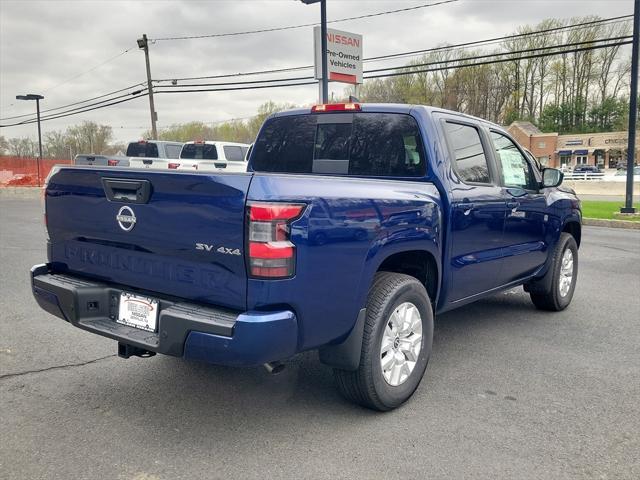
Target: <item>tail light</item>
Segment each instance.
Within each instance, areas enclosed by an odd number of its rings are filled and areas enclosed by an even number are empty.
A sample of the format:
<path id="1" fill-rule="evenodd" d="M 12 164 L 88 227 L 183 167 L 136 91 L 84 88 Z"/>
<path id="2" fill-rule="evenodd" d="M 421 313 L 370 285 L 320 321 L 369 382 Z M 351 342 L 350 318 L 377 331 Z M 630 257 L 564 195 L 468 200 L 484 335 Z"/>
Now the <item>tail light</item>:
<path id="1" fill-rule="evenodd" d="M 295 246 L 290 240 L 290 224 L 302 214 L 305 204 L 253 202 L 249 204 L 248 266 L 250 276 L 256 278 L 287 278 L 295 275 Z"/>
<path id="2" fill-rule="evenodd" d="M 348 111 L 357 111 L 361 110 L 360 104 L 356 103 L 338 103 L 336 104 L 319 104 L 312 107 L 311 111 L 316 113 L 323 112 Z"/>
<path id="3" fill-rule="evenodd" d="M 108 166 L 117 166 L 119 164 L 119 160 L 113 159 L 108 159 L 107 162 Z"/>
<path id="4" fill-rule="evenodd" d="M 171 169 L 179 169 L 177 168 L 181 165 L 178 163 L 168 163 L 168 168 Z"/>
<path id="5" fill-rule="evenodd" d="M 58 165 L 54 165 L 51 169 L 44 182 L 41 189 L 41 194 L 40 198 L 41 200 L 41 205 L 43 212 L 43 216 L 45 231 L 46 238 L 49 239 L 48 228 L 48 220 L 46 206 L 46 191 L 51 178 L 62 168 Z"/>

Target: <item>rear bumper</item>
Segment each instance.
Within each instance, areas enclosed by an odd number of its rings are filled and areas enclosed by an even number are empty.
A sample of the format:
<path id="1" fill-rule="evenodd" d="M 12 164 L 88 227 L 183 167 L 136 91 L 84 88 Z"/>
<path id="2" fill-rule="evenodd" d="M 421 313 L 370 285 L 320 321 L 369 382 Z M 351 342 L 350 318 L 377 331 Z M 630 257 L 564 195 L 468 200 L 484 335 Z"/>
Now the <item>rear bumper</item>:
<path id="1" fill-rule="evenodd" d="M 142 293 L 158 300 L 160 304 L 157 332 L 148 332 L 116 323 L 120 294 L 123 290 L 136 291 L 133 289 L 86 279 L 65 273 L 53 273 L 48 264 L 35 265 L 31 270 L 31 283 L 34 297 L 41 308 L 77 327 L 148 351 L 224 365 L 251 366 L 287 358 L 297 353 L 297 320 L 293 312 L 289 311 L 240 313 L 218 308 L 207 307 L 148 292 Z"/>

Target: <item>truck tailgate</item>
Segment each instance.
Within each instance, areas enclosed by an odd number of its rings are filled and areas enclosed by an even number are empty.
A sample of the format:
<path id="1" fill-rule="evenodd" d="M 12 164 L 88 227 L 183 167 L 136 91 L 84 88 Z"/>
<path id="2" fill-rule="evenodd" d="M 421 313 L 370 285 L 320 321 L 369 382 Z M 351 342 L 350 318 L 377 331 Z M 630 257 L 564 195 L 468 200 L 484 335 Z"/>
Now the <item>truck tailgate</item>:
<path id="1" fill-rule="evenodd" d="M 243 253 L 244 245 L 245 200 L 251 179 L 251 174 L 222 175 L 152 171 L 65 167 L 53 175 L 46 190 L 46 214 L 50 240 L 49 259 L 55 270 L 71 272 L 129 287 L 237 309 L 246 309 L 246 273 Z"/>

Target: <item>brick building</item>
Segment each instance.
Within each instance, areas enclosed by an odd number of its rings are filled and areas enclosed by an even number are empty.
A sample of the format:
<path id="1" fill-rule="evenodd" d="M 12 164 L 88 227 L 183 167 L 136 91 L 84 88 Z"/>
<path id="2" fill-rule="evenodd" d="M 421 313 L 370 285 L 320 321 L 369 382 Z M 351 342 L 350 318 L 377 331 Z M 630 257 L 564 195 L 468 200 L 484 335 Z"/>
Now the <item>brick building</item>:
<path id="1" fill-rule="evenodd" d="M 534 156 L 538 158 L 543 165 L 557 168 L 566 167 L 574 167 L 579 164 L 596 165 L 603 169 L 614 169 L 626 164 L 626 157 L 628 138 L 628 133 L 625 131 L 602 133 L 576 134 L 560 135 L 556 133 L 542 133 L 533 123 L 522 121 L 515 121 L 508 128 L 509 133 L 524 147 L 531 151 Z M 636 131 L 636 143 L 635 162 L 638 163 L 640 158 L 640 135 Z"/>

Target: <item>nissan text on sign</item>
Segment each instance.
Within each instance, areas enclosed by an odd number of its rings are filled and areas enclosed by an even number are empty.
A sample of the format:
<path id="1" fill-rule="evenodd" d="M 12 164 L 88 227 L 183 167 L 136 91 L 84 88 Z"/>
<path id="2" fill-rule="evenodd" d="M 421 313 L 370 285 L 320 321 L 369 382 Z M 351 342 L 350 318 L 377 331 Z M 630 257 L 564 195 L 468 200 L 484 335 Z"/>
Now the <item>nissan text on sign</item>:
<path id="1" fill-rule="evenodd" d="M 361 84 L 363 81 L 362 52 L 362 36 L 357 34 L 331 29 L 327 29 L 327 50 L 328 80 L 352 84 Z M 321 31 L 320 27 L 314 27 L 314 34 L 315 60 L 315 76 L 318 80 L 322 78 L 321 37 Z"/>

